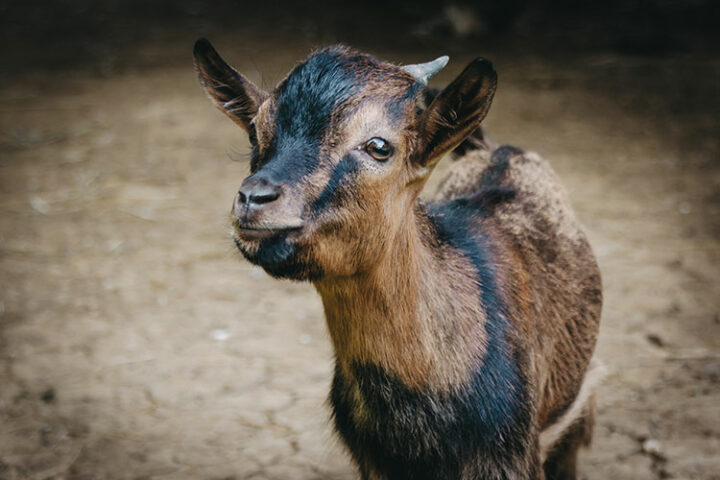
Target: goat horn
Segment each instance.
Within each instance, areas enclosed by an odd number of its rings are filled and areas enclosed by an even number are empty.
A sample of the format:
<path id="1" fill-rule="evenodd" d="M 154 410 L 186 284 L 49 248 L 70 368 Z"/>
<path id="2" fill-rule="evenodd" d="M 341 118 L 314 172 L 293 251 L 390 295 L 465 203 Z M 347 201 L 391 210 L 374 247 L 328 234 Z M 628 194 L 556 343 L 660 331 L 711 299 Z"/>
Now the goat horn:
<path id="1" fill-rule="evenodd" d="M 449 56 L 441 56 L 434 60 L 426 63 L 406 65 L 401 68 L 409 73 L 418 81 L 425 85 L 427 85 L 429 79 L 445 67 L 449 60 Z"/>

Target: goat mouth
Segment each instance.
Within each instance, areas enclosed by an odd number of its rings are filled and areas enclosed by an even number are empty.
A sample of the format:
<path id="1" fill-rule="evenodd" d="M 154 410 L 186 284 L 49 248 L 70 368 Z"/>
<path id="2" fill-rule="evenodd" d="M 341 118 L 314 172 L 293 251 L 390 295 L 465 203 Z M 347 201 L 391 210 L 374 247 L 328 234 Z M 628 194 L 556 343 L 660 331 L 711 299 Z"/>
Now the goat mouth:
<path id="1" fill-rule="evenodd" d="M 266 224 L 244 224 L 236 222 L 235 227 L 237 236 L 245 240 L 262 240 L 296 231 L 302 230 L 302 225 L 288 225 Z"/>

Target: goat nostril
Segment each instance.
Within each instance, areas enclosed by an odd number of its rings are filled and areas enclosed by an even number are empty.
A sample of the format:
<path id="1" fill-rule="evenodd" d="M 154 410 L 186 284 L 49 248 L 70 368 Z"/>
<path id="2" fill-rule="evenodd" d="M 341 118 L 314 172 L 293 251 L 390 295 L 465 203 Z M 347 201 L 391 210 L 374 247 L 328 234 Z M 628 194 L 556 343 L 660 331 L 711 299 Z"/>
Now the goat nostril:
<path id="1" fill-rule="evenodd" d="M 262 177 L 252 176 L 245 180 L 238 191 L 238 203 L 248 208 L 255 206 L 259 206 L 270 203 L 276 200 L 282 195 L 283 187 Z"/>
<path id="2" fill-rule="evenodd" d="M 279 191 L 268 191 L 266 192 L 261 192 L 250 195 L 250 202 L 257 204 L 263 204 L 272 202 L 280 196 Z"/>

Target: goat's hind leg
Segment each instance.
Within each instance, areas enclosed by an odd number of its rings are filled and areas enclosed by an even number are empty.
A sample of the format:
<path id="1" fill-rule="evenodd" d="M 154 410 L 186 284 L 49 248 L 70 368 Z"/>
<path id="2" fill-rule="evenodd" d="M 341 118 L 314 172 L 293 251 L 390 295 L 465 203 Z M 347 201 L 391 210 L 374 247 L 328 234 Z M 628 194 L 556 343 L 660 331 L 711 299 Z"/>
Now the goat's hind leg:
<path id="1" fill-rule="evenodd" d="M 586 407 L 582 417 L 576 420 L 569 428 L 564 435 L 551 449 L 543 465 L 546 480 L 576 480 L 577 476 L 577 459 L 580 448 L 589 446 L 591 442 L 594 423 L 594 398 L 592 398 Z"/>
<path id="2" fill-rule="evenodd" d="M 605 374 L 605 368 L 600 362 L 593 360 L 589 367 L 579 392 L 574 402 L 561 418 L 556 422 L 543 430 L 540 436 L 541 451 L 544 458 L 543 467 L 546 480 L 575 480 L 577 476 L 577 459 L 580 448 L 589 446 L 591 442 L 594 424 L 596 399 L 595 388 Z"/>
<path id="3" fill-rule="evenodd" d="M 594 424 L 595 408 L 595 390 L 597 385 L 605 375 L 605 368 L 599 361 L 593 360 L 590 364 L 576 398 L 566 412 L 555 422 L 544 429 L 540 435 L 540 446 L 546 480 L 575 480 L 577 476 L 577 457 L 580 448 L 590 446 Z"/>

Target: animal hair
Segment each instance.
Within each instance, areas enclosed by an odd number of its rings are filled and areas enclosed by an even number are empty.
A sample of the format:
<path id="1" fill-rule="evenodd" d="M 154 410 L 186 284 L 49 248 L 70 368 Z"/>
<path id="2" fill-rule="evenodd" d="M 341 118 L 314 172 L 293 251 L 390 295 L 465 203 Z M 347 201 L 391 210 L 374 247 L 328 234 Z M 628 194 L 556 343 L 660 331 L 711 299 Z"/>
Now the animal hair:
<path id="1" fill-rule="evenodd" d="M 447 61 L 442 58 L 422 65 L 401 67 L 340 45 L 319 50 L 297 65 L 272 92 L 264 92 L 225 63 L 205 39 L 198 42 L 194 53 L 200 80 L 214 104 L 248 132 L 252 147 L 251 174 L 241 183 L 232 207 L 233 241 L 244 257 L 277 278 L 312 282 L 321 298 L 335 357 L 335 370 L 329 398 L 334 425 L 364 480 L 576 479 L 577 449 L 590 444 L 596 387 L 603 373 L 599 361 L 592 360 L 600 320 L 602 289 L 599 269 L 590 245 L 550 164 L 535 153 L 491 142 L 480 125 L 490 107 L 498 84 L 496 72 L 488 60 L 475 59 L 443 90 L 426 87 L 427 78 Z M 432 202 L 419 200 L 420 192 L 439 159 L 448 153 L 454 159 Z"/>

